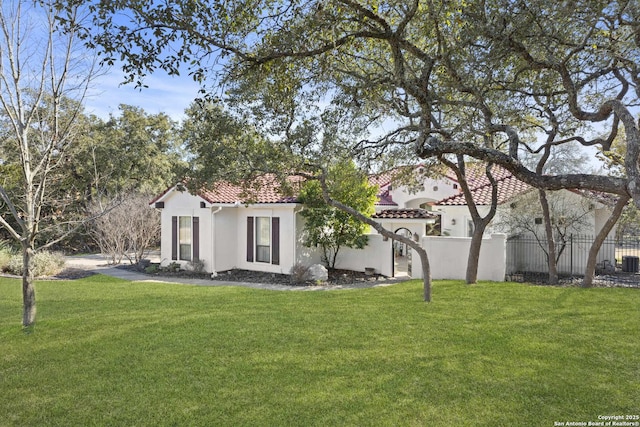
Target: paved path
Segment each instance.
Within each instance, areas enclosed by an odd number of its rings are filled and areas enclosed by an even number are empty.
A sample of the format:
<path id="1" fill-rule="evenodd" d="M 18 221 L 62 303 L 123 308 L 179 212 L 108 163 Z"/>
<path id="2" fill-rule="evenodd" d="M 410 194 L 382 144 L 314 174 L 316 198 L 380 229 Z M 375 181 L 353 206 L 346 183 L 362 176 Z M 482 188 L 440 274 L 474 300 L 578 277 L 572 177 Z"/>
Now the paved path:
<path id="1" fill-rule="evenodd" d="M 347 285 L 315 286 L 291 286 L 276 284 L 267 284 L 217 280 L 164 277 L 158 278 L 133 271 L 114 267 L 108 264 L 106 258 L 99 254 L 97 255 L 91 255 L 73 256 L 67 257 L 67 266 L 86 270 L 130 281 L 154 282 L 180 284 L 200 286 L 238 286 L 269 290 L 288 291 L 308 291 L 331 290 L 365 288 L 384 286 L 389 286 L 398 283 L 403 280 L 382 280 L 378 282 L 370 282 Z M 152 255 L 151 262 L 157 262 Z"/>

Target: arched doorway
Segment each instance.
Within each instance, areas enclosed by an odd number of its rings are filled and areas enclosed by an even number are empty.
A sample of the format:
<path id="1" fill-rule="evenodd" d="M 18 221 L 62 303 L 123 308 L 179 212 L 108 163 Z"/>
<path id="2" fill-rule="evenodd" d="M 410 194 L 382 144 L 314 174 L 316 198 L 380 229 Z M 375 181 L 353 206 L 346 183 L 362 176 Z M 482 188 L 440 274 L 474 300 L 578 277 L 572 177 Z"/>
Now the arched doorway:
<path id="1" fill-rule="evenodd" d="M 394 270 L 393 277 L 411 277 L 411 248 L 404 243 L 397 241 L 393 241 L 392 251 Z M 408 238 L 412 238 L 413 234 L 409 229 L 403 227 L 395 230 L 395 233 Z"/>

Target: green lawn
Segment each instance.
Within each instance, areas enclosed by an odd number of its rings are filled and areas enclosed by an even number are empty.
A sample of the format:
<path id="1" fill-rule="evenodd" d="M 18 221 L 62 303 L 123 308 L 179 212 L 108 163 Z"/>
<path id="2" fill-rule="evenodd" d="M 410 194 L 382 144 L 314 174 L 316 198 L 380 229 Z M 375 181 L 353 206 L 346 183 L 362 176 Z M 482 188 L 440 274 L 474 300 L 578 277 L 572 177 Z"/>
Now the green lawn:
<path id="1" fill-rule="evenodd" d="M 591 289 L 538 287 L 509 283 L 485 283 L 470 287 L 459 282 L 436 282 L 431 304 L 421 302 L 421 283 L 413 282 L 385 288 L 323 292 L 280 292 L 231 287 L 195 287 L 165 284 L 132 283 L 99 275 L 74 282 L 38 282 L 38 324 L 28 333 L 21 329 L 21 292 L 18 280 L 0 279 L 0 426 L 157 426 L 344 426 L 553 426 L 555 422 L 598 421 L 598 415 L 631 415 L 640 413 L 640 289 Z"/>

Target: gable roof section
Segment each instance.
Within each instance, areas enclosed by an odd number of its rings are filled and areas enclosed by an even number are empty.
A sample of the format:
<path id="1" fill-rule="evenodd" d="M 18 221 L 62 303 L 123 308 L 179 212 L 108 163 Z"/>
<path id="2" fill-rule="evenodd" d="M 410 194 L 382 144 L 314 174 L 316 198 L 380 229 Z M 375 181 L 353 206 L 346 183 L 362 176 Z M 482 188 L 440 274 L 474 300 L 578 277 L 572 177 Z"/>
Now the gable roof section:
<path id="1" fill-rule="evenodd" d="M 262 204 L 297 203 L 297 192 L 293 195 L 287 195 L 280 191 L 281 186 L 274 177 L 263 177 L 256 180 L 254 188 L 250 188 L 246 189 L 241 186 L 224 181 L 218 182 L 212 185 L 211 188 L 204 188 L 198 191 L 196 195 L 205 201 L 212 204 L 230 204 L 241 203 Z M 169 188 L 149 202 L 150 206 L 166 197 L 173 191 L 182 191 L 177 188 L 183 184 L 179 184 Z M 302 177 L 290 177 L 289 180 L 294 189 L 302 181 Z"/>
<path id="2" fill-rule="evenodd" d="M 216 204 L 232 204 L 238 202 L 244 203 L 247 202 L 261 204 L 297 203 L 297 195 L 284 195 L 280 190 L 280 186 L 273 180 L 268 179 L 253 189 L 244 189 L 240 186 L 225 182 L 216 183 L 212 188 L 204 189 L 199 192 L 199 196 L 209 203 Z"/>
<path id="3" fill-rule="evenodd" d="M 293 186 L 294 194 L 290 195 L 283 194 L 280 190 L 280 185 L 274 177 L 266 176 L 259 179 L 254 188 L 244 189 L 242 186 L 223 181 L 212 184 L 210 187 L 201 189 L 196 195 L 211 204 L 226 204 L 245 203 L 260 204 L 299 203 L 296 190 L 304 179 L 298 176 L 293 176 L 289 177 L 289 183 Z M 392 173 L 386 173 L 381 175 L 371 176 L 369 180 L 371 184 L 386 186 L 391 182 Z M 377 206 L 398 206 L 391 198 L 388 190 L 378 194 Z M 150 205 L 163 200 L 171 191 L 176 190 L 179 184 L 168 188 L 149 202 Z"/>
<path id="4" fill-rule="evenodd" d="M 533 189 L 533 187 L 519 180 L 504 168 L 494 166 L 492 173 L 498 184 L 498 205 L 527 192 Z M 491 205 L 492 186 L 485 173 L 485 168 L 478 164 L 467 169 L 467 177 L 472 196 L 477 205 Z M 614 195 L 588 190 L 582 190 L 568 189 L 566 190 L 609 206 L 613 206 L 618 199 Z M 463 194 L 461 191 L 460 194 L 446 198 L 438 202 L 436 205 L 441 206 L 466 206 L 467 204 Z"/>
<path id="5" fill-rule="evenodd" d="M 478 162 L 474 162 L 466 165 L 465 169 L 466 175 L 466 179 L 470 189 L 476 189 L 486 185 L 490 186 L 490 182 L 486 175 L 486 165 Z M 491 170 L 492 176 L 498 181 L 508 178 L 513 176 L 510 172 L 500 166 L 494 165 Z M 450 171 L 449 177 L 456 182 L 459 182 L 456 174 L 452 171 Z"/>

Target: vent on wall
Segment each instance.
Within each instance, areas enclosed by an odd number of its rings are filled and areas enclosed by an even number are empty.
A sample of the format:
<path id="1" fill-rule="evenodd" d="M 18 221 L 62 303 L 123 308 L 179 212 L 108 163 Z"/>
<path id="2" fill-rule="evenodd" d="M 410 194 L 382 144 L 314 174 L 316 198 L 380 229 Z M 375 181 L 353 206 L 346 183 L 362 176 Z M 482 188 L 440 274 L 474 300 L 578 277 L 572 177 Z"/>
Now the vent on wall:
<path id="1" fill-rule="evenodd" d="M 201 201 L 200 204 L 200 208 L 205 208 L 206 206 L 205 202 L 203 201 Z"/>
<path id="2" fill-rule="evenodd" d="M 160 209 L 164 208 L 164 202 L 156 202 L 155 204 L 155 208 Z"/>

